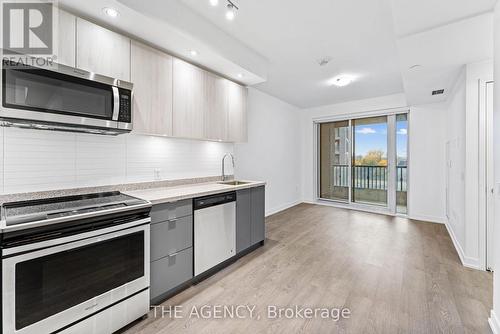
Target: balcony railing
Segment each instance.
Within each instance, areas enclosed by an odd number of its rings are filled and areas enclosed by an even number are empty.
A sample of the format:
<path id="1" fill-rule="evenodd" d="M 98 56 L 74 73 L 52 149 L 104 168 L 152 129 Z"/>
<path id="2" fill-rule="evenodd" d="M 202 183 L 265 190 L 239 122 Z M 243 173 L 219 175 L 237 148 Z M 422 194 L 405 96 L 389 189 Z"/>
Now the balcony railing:
<path id="1" fill-rule="evenodd" d="M 364 189 L 387 190 L 388 174 L 386 166 L 352 166 L 352 173 L 353 187 L 357 189 Z M 349 187 L 349 165 L 332 165 L 333 186 L 338 187 Z M 397 166 L 397 191 L 402 192 L 407 192 L 407 166 Z"/>

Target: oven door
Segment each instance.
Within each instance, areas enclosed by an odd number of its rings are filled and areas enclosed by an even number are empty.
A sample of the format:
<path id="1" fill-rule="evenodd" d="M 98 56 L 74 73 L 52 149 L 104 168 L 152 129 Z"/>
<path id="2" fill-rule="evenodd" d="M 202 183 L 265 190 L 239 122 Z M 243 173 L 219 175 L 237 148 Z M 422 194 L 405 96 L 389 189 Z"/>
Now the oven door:
<path id="1" fill-rule="evenodd" d="M 102 235 L 103 232 L 95 231 L 95 236 L 81 240 L 11 256 L 2 259 L 2 275 L 3 333 L 36 334 L 53 332 L 78 321 L 142 291 L 149 290 L 149 250 L 150 226 L 146 224 Z"/>
<path id="2" fill-rule="evenodd" d="M 28 66 L 4 65 L 2 71 L 2 108 L 0 112 L 0 117 L 16 120 L 34 121 L 42 123 L 54 123 L 81 127 L 117 129 L 121 123 L 130 125 L 130 110 L 131 84 L 114 79 L 58 64 L 58 70 L 52 70 Z M 129 89 L 122 88 L 123 84 Z"/>

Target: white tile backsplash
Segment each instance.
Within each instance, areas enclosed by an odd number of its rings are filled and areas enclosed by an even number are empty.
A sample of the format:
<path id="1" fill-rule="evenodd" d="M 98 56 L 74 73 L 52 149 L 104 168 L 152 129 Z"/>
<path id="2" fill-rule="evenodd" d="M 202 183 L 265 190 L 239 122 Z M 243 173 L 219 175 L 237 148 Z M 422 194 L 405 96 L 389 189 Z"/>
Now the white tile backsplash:
<path id="1" fill-rule="evenodd" d="M 106 136 L 10 128 L 0 128 L 0 167 L 0 190 L 2 194 L 93 186 L 155 181 L 155 170 L 157 170 L 161 180 L 167 180 L 220 175 L 221 159 L 225 152 L 233 152 L 233 144 L 137 135 Z M 234 172 L 228 158 L 226 168 L 229 175 Z"/>

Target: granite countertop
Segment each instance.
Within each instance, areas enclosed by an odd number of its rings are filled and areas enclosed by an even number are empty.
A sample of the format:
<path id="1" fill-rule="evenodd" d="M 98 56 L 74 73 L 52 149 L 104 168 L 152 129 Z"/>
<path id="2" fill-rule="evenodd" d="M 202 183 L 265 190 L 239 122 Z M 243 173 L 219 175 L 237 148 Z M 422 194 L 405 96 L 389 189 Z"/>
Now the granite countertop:
<path id="1" fill-rule="evenodd" d="M 241 180 L 246 183 L 238 185 L 230 185 L 213 182 L 186 185 L 171 187 L 162 187 L 129 191 L 124 191 L 125 194 L 149 201 L 153 204 L 157 204 L 171 202 L 203 196 L 226 192 L 233 191 L 261 186 L 266 184 L 266 182 L 258 181 L 247 181 Z"/>

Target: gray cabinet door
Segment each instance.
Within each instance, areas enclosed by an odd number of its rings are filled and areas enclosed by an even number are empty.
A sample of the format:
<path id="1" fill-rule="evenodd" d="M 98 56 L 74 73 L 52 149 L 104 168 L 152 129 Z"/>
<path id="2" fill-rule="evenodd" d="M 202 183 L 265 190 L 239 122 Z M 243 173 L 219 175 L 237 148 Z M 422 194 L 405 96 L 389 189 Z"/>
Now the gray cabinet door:
<path id="1" fill-rule="evenodd" d="M 178 253 L 178 254 L 165 257 L 151 263 L 151 278 L 150 297 L 152 300 L 166 293 L 170 290 L 177 287 L 191 279 L 193 276 L 193 249 L 189 248 Z"/>
<path id="2" fill-rule="evenodd" d="M 157 204 L 153 205 L 150 215 L 151 217 L 151 224 L 153 224 L 187 216 L 193 214 L 192 203 L 192 199 L 188 199 L 175 202 Z"/>
<path id="3" fill-rule="evenodd" d="M 153 224 L 151 226 L 151 261 L 154 261 L 165 256 L 175 253 L 187 248 L 192 247 L 193 225 L 192 216 L 185 216 L 187 217 L 178 218 L 174 220 Z"/>
<path id="4" fill-rule="evenodd" d="M 236 252 L 238 253 L 244 250 L 252 245 L 251 240 L 251 189 L 245 189 L 237 191 L 236 212 Z"/>
<path id="5" fill-rule="evenodd" d="M 265 186 L 259 186 L 261 187 L 252 188 L 251 195 L 251 220 L 252 218 L 251 227 L 251 244 L 253 245 L 264 240 L 265 238 Z"/>

